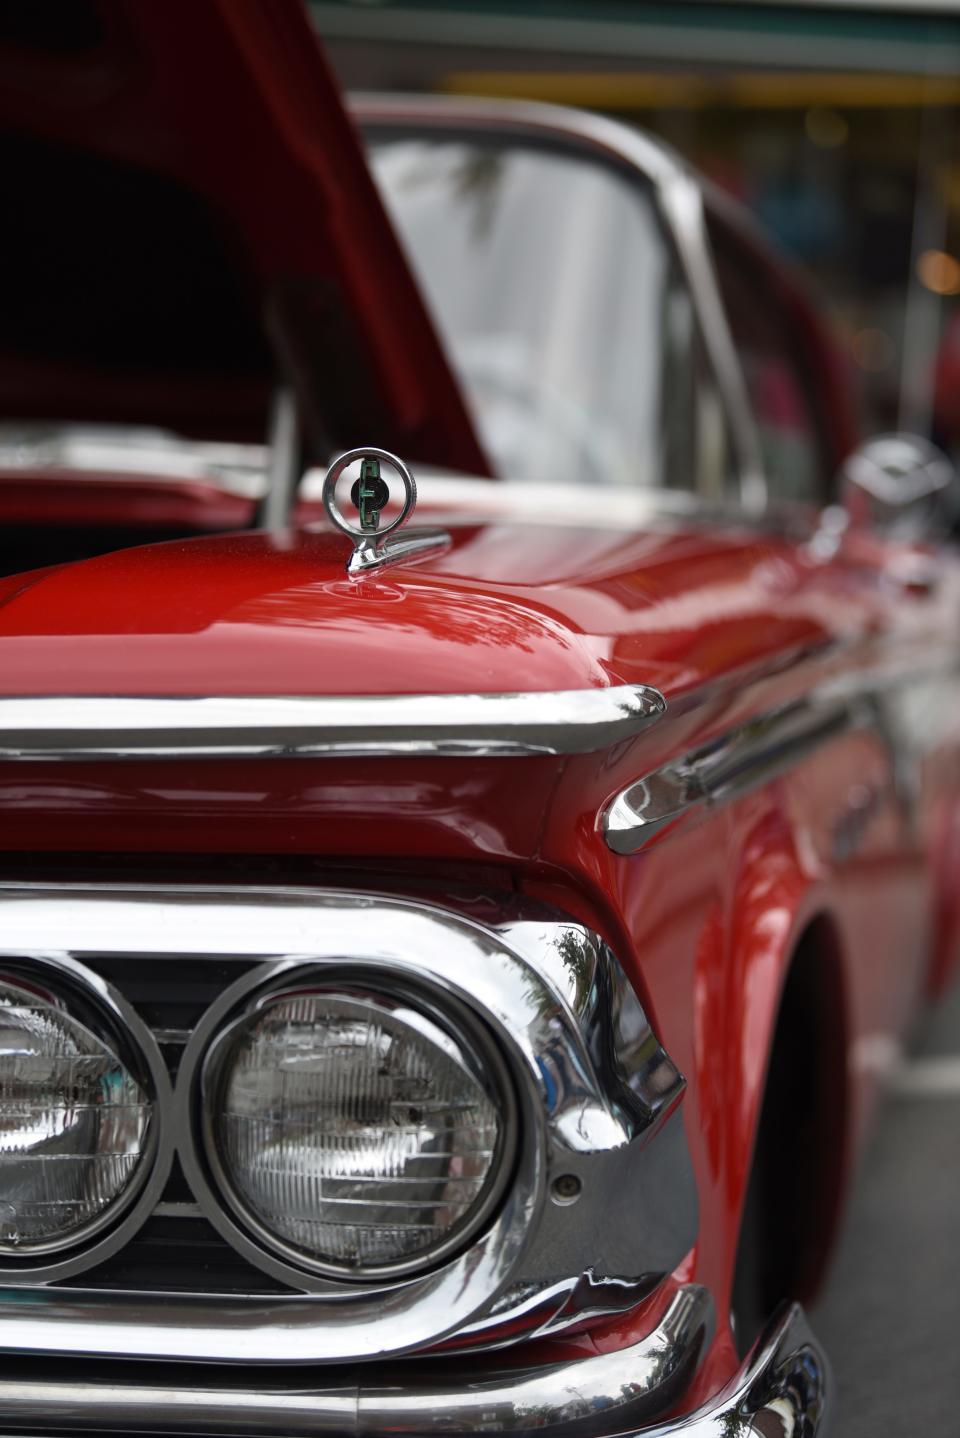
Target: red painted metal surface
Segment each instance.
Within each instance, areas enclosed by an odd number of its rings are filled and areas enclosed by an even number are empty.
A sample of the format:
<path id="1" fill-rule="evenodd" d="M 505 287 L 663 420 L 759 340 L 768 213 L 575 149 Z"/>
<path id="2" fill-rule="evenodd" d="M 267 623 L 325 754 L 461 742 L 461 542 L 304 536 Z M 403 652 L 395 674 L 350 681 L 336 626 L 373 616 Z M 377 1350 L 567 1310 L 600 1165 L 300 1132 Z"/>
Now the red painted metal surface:
<path id="1" fill-rule="evenodd" d="M 362 694 L 543 690 L 651 682 L 664 690 L 674 713 L 617 751 L 569 759 L 425 759 L 0 765 L 0 846 L 46 873 L 57 854 L 95 874 L 116 872 L 109 854 L 124 853 L 142 875 L 162 873 L 175 855 L 182 874 L 204 879 L 249 856 L 246 870 L 283 878 L 288 864 L 308 862 L 317 881 L 358 881 L 396 890 L 491 874 L 582 917 L 607 937 L 628 968 L 663 1042 L 690 1081 L 684 1113 L 702 1201 L 700 1237 L 684 1271 L 710 1286 L 719 1305 L 719 1333 L 692 1398 L 716 1388 L 736 1362 L 726 1319 L 741 1212 L 772 1030 L 791 953 L 812 919 L 830 923 L 842 977 L 845 1145 L 833 1164 L 845 1172 L 856 1154 L 876 1091 L 876 1045 L 892 1041 L 916 1007 L 938 908 L 953 922 L 948 875 L 956 845 L 957 754 L 935 754 L 930 781 L 939 796 L 919 834 L 906 833 L 891 783 L 890 754 L 876 734 L 858 731 L 833 741 L 770 785 L 656 840 L 638 857 L 617 857 L 602 840 L 597 817 L 618 789 L 664 759 L 860 666 L 917 653 L 951 635 L 960 581 L 949 565 L 938 588 L 922 599 L 901 590 L 885 574 L 883 548 L 855 536 L 831 559 L 791 540 L 744 529 L 664 523 L 638 533 L 460 520 L 450 552 L 351 583 L 344 572 L 348 541 L 321 529 L 276 540 L 251 533 L 145 547 L 9 580 L 0 589 L 0 692 L 7 694 Z M 850 862 L 835 862 L 834 835 L 856 787 L 881 795 L 864 841 Z M 551 1353 L 625 1343 L 656 1318 L 657 1304 L 549 1347 Z"/>
<path id="2" fill-rule="evenodd" d="M 620 683 L 651 683 L 672 697 L 726 672 L 841 638 L 848 642 L 880 626 L 886 606 L 880 592 L 840 568 L 816 565 L 787 542 L 752 533 L 681 529 L 636 536 L 607 530 L 539 528 L 535 537 L 521 525 L 460 522 L 454 526 L 452 552 L 356 582 L 344 573 L 351 542 L 324 529 L 279 539 L 248 533 L 123 550 L 15 583 L 17 592 L 0 607 L 0 693 L 112 694 L 120 683 L 127 694 L 385 694 L 574 689 Z"/>
<path id="3" fill-rule="evenodd" d="M 149 543 L 156 529 L 177 529 L 187 533 L 217 533 L 251 526 L 255 507 L 251 500 L 227 492 L 211 483 L 198 480 L 171 482 L 169 476 L 136 474 L 128 477 L 115 474 L 108 478 L 56 472 L 31 472 L 28 478 L 0 470 L 0 524 L 9 531 L 17 526 L 63 526 L 90 531 L 114 526 L 142 533 L 142 542 Z"/>

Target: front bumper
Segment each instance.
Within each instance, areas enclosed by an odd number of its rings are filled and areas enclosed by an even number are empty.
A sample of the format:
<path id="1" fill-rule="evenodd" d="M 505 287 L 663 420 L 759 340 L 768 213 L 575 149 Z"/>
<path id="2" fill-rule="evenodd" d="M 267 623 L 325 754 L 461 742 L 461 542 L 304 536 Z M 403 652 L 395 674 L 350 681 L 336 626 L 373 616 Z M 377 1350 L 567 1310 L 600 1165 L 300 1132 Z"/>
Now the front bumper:
<path id="1" fill-rule="evenodd" d="M 644 1432 L 644 1438 L 754 1438 L 827 1438 L 833 1422 L 835 1403 L 833 1378 L 826 1355 L 811 1332 L 800 1305 L 793 1304 L 777 1316 L 755 1346 L 739 1375 L 725 1391 L 696 1412 Z"/>
<path id="2" fill-rule="evenodd" d="M 6 1434 L 83 1431 L 295 1438 L 309 1434 L 336 1434 L 340 1438 L 386 1438 L 387 1434 L 541 1433 L 544 1438 L 589 1438 L 636 1433 L 651 1438 L 826 1438 L 832 1409 L 833 1387 L 827 1361 L 796 1304 L 769 1326 L 733 1383 L 704 1408 L 655 1427 L 649 1425 L 680 1402 L 710 1332 L 711 1306 L 706 1290 L 692 1285 L 678 1291 L 654 1333 L 629 1348 L 539 1369 L 505 1369 L 497 1375 L 473 1365 L 456 1372 L 445 1363 L 440 1383 L 420 1363 L 394 1373 L 392 1381 L 346 1383 L 321 1390 L 293 1389 L 273 1377 L 255 1388 L 231 1374 L 222 1386 L 203 1378 L 185 1387 L 125 1377 L 97 1380 L 0 1375 L 0 1405 Z"/>

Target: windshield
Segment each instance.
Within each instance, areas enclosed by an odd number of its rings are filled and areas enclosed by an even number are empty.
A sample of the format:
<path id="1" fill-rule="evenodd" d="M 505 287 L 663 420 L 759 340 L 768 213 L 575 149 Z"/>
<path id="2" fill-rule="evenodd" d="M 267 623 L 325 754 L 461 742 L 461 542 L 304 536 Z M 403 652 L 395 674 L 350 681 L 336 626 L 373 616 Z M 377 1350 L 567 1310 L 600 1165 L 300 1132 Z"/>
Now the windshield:
<path id="1" fill-rule="evenodd" d="M 567 154 L 509 143 L 378 137 L 371 144 L 371 165 L 494 465 L 504 477 L 537 481 L 616 484 L 647 487 L 676 482 L 678 451 L 691 442 L 682 411 L 689 384 L 693 320 L 688 296 L 678 283 L 650 195 L 606 166 Z"/>

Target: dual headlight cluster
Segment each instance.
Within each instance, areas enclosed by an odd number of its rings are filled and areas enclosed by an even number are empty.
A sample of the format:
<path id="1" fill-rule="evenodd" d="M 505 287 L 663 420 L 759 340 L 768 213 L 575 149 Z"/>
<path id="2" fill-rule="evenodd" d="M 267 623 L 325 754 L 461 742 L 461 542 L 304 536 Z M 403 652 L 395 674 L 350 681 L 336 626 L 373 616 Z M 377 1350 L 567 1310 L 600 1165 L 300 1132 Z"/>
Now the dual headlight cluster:
<path id="1" fill-rule="evenodd" d="M 510 1079 L 498 1051 L 477 1019 L 440 998 L 390 984 L 371 986 L 359 971 L 331 976 L 307 965 L 271 975 L 262 969 L 236 985 L 199 1026 L 187 1050 L 175 1105 L 171 1104 L 151 1037 L 99 979 L 73 965 L 71 969 L 13 967 L 0 975 L 0 1254 L 3 1266 L 30 1266 L 82 1249 L 143 1206 L 165 1126 L 175 1124 L 184 1164 L 211 1217 L 294 1272 L 335 1277 L 394 1277 L 426 1268 L 462 1246 L 489 1220 L 507 1181 L 515 1139 Z"/>

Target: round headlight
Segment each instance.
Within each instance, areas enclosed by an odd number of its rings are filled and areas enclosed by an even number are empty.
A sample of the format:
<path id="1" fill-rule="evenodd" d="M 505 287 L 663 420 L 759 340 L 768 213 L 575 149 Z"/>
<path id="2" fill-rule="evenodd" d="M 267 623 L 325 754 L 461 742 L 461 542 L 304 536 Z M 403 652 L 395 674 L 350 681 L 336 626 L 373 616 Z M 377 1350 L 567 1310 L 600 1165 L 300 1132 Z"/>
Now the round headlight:
<path id="1" fill-rule="evenodd" d="M 52 1253 L 79 1244 L 113 1220 L 140 1187 L 153 1150 L 153 1102 L 109 1036 L 89 1027 L 73 1010 L 72 998 L 63 998 L 22 973 L 0 973 L 0 1255 L 27 1258 Z"/>
<path id="2" fill-rule="evenodd" d="M 207 1154 L 228 1203 L 260 1240 L 300 1266 L 316 1272 L 367 1277 L 421 1269 L 465 1242 L 489 1216 L 507 1177 L 512 1104 L 502 1062 L 482 1036 L 424 1009 L 417 998 L 311 986 L 264 995 L 213 1043 L 204 1071 Z"/>

